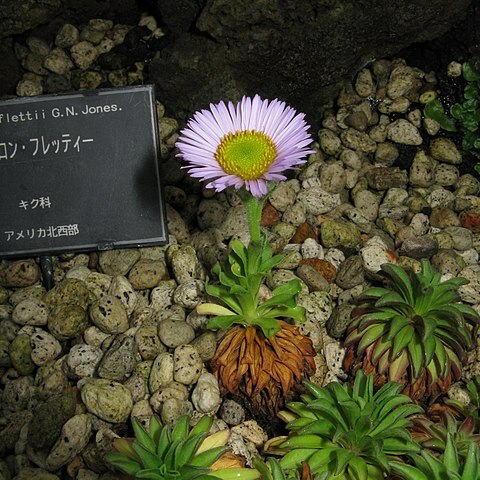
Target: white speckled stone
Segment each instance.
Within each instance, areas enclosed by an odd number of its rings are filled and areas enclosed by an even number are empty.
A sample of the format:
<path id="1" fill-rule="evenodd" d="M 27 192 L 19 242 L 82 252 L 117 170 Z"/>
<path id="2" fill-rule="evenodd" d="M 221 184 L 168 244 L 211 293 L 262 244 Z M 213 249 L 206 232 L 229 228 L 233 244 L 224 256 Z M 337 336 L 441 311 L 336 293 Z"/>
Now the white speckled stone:
<path id="1" fill-rule="evenodd" d="M 315 215 L 327 213 L 340 204 L 340 196 L 337 194 L 332 194 L 317 187 L 309 188 L 302 191 L 297 197 L 298 201 L 302 202 L 305 206 L 307 213 Z"/>
<path id="2" fill-rule="evenodd" d="M 12 320 L 19 325 L 42 326 L 47 324 L 49 311 L 47 305 L 39 299 L 33 298 L 29 299 L 26 299 L 18 303 L 13 310 L 12 315 Z"/>
<path id="3" fill-rule="evenodd" d="M 220 392 L 218 382 L 214 376 L 210 373 L 203 373 L 199 378 L 195 387 L 192 393 L 192 402 L 197 411 L 207 414 L 214 413 L 217 411 L 220 406 L 221 402 Z"/>
<path id="4" fill-rule="evenodd" d="M 71 461 L 75 456 L 81 452 L 88 443 L 92 430 L 92 423 L 89 416 L 85 414 L 79 414 L 69 419 L 62 428 L 62 431 L 57 441 L 51 450 L 46 460 L 46 465 L 49 470 L 56 470 Z"/>
<path id="5" fill-rule="evenodd" d="M 187 385 L 195 383 L 199 378 L 202 372 L 203 366 L 203 362 L 195 347 L 191 345 L 179 345 L 174 352 L 174 381 Z"/>
<path id="6" fill-rule="evenodd" d="M 72 378 L 76 378 L 93 377 L 97 367 L 103 356 L 103 351 L 98 347 L 86 344 L 79 344 L 72 346 L 68 354 L 64 365 L 68 376 Z"/>
<path id="7" fill-rule="evenodd" d="M 191 280 L 180 285 L 175 289 L 173 297 L 174 302 L 179 305 L 189 309 L 193 309 L 199 303 L 203 296 L 204 290 L 204 282 L 199 280 Z"/>
<path id="8" fill-rule="evenodd" d="M 255 420 L 248 420 L 240 424 L 232 427 L 231 431 L 240 435 L 246 440 L 252 442 L 257 448 L 261 448 L 268 438 L 266 433 L 258 424 Z"/>
<path id="9" fill-rule="evenodd" d="M 38 366 L 44 365 L 58 357 L 62 350 L 62 347 L 60 343 L 54 336 L 47 332 L 39 329 L 29 337 L 32 350 L 30 355 L 33 362 Z"/>
<path id="10" fill-rule="evenodd" d="M 114 296 L 121 301 L 125 308 L 127 315 L 131 315 L 137 305 L 138 301 L 138 296 L 130 283 L 127 278 L 121 275 L 116 275 L 112 280 L 109 291 L 108 293 Z"/>
<path id="11" fill-rule="evenodd" d="M 269 197 L 269 201 L 276 210 L 280 212 L 285 212 L 287 208 L 288 208 L 294 204 L 296 196 L 296 193 L 291 184 L 282 181 Z"/>
<path id="12" fill-rule="evenodd" d="M 420 145 L 424 142 L 417 128 L 411 123 L 405 119 L 398 119 L 390 124 L 387 128 L 387 137 L 390 141 L 401 144 L 410 145 Z"/>
<path id="13" fill-rule="evenodd" d="M 158 390 L 166 386 L 172 382 L 174 378 L 174 366 L 173 355 L 167 352 L 163 352 L 156 357 L 154 361 L 150 372 L 149 379 L 149 389 L 152 394 Z"/>

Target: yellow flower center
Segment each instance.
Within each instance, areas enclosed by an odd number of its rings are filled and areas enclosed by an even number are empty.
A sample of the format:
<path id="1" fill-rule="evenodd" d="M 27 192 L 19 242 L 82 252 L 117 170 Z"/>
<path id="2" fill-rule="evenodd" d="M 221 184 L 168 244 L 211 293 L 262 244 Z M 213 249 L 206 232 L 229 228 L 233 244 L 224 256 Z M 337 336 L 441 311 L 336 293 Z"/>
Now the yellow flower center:
<path id="1" fill-rule="evenodd" d="M 232 174 L 237 176 L 244 180 L 251 180 L 260 178 L 266 172 L 268 168 L 275 160 L 277 153 L 275 146 L 269 136 L 263 133 L 252 130 L 246 131 L 238 131 L 235 133 L 228 133 L 222 138 L 215 153 L 215 157 L 222 168 L 227 174 Z"/>

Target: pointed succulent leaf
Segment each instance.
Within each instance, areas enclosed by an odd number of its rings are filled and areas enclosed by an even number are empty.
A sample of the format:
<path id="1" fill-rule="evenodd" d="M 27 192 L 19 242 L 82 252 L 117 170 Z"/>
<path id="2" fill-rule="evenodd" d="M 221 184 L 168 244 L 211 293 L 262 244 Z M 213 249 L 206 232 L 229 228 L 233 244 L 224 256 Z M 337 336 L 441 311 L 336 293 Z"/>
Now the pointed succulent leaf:
<path id="1" fill-rule="evenodd" d="M 381 266 L 383 272 L 385 272 L 389 278 L 393 281 L 393 286 L 396 291 L 399 292 L 402 297 L 406 303 L 413 304 L 414 296 L 410 278 L 407 273 L 404 269 L 392 263 L 388 263 Z"/>
<path id="2" fill-rule="evenodd" d="M 396 315 L 392 320 L 389 326 L 388 334 L 387 339 L 390 341 L 394 339 L 401 330 L 405 327 L 410 324 L 410 320 L 407 317 L 399 315 Z"/>
<path id="3" fill-rule="evenodd" d="M 410 363 L 412 367 L 412 376 L 414 380 L 418 379 L 425 366 L 425 353 L 421 343 L 414 337 L 408 344 L 407 346 Z"/>
<path id="4" fill-rule="evenodd" d="M 197 454 L 190 460 L 189 465 L 203 467 L 209 467 L 222 455 L 229 450 L 229 446 L 219 446 L 217 447 L 211 448 L 202 452 Z"/>
<path id="5" fill-rule="evenodd" d="M 414 328 L 410 325 L 405 325 L 397 334 L 393 340 L 393 345 L 391 353 L 391 358 L 396 359 L 400 352 L 404 351 L 414 338 L 415 332 Z"/>
<path id="6" fill-rule="evenodd" d="M 325 449 L 319 450 L 315 448 L 297 448 L 292 450 L 282 457 L 280 461 L 281 466 L 285 470 L 295 469 L 304 461 L 310 464 L 308 461 L 313 454 L 324 451 Z"/>
<path id="7" fill-rule="evenodd" d="M 325 439 L 318 435 L 308 434 L 303 434 L 290 437 L 284 443 L 280 444 L 280 448 L 298 448 L 305 449 L 318 448 L 322 448 L 325 444 Z"/>
<path id="8" fill-rule="evenodd" d="M 306 461 L 314 473 L 320 470 L 322 466 L 329 464 L 335 460 L 336 453 L 339 449 L 339 447 L 328 447 L 313 452 Z M 285 467 L 284 463 L 281 459 L 281 464 Z"/>
<path id="9" fill-rule="evenodd" d="M 366 462 L 362 459 L 358 457 L 355 457 L 349 460 L 349 472 L 353 473 L 350 477 L 356 480 L 368 480 L 369 478 L 368 474 L 368 470 Z"/>
<path id="10" fill-rule="evenodd" d="M 163 458 L 166 453 L 167 452 L 171 442 L 170 431 L 169 433 L 168 427 L 164 426 L 161 431 L 158 442 L 157 441 L 156 448 L 156 453 L 159 458 Z"/>
<path id="11" fill-rule="evenodd" d="M 188 435 L 188 438 L 191 438 L 196 435 L 202 433 L 208 433 L 210 429 L 213 422 L 213 418 L 207 415 L 205 415 L 201 417 L 201 418 L 191 429 Z"/>
<path id="12" fill-rule="evenodd" d="M 404 300 L 399 293 L 392 291 L 390 291 L 384 295 L 377 300 L 375 304 L 377 308 L 385 306 L 405 305 L 405 302 Z"/>
<path id="13" fill-rule="evenodd" d="M 458 471 L 460 466 L 457 449 L 453 441 L 451 433 L 447 433 L 447 439 L 445 451 L 443 455 L 443 461 L 445 465 L 449 470 Z"/>
<path id="14" fill-rule="evenodd" d="M 383 336 L 385 329 L 385 324 L 379 325 L 373 325 L 369 327 L 364 331 L 360 341 L 358 345 L 357 350 L 358 354 L 363 353 L 366 349 L 368 347 L 373 343 Z"/>
<path id="15" fill-rule="evenodd" d="M 159 480 L 163 480 L 164 479 L 164 475 L 156 468 L 153 468 L 149 469 L 144 469 L 138 472 L 135 476 L 136 479 Z"/>
<path id="16" fill-rule="evenodd" d="M 230 480 L 255 480 L 260 478 L 260 473 L 256 469 L 252 468 L 228 468 L 226 469 L 218 470 L 209 472 L 209 476 L 213 479 Z M 207 477 L 202 477 L 198 480 L 206 480 Z"/>
<path id="17" fill-rule="evenodd" d="M 143 467 L 139 463 L 135 461 L 121 453 L 116 452 L 112 452 L 105 455 L 104 459 L 124 472 L 130 475 L 134 475 Z"/>
<path id="18" fill-rule="evenodd" d="M 398 383 L 394 382 L 389 382 L 385 384 L 374 394 L 373 399 L 374 402 L 379 405 L 383 405 L 387 400 L 398 395 L 398 393 L 402 390 L 402 386 Z"/>
<path id="19" fill-rule="evenodd" d="M 354 452 L 344 449 L 340 449 L 336 451 L 335 464 L 335 468 L 334 475 L 339 475 L 343 473 L 346 467 L 349 463 L 355 456 Z"/>
<path id="20" fill-rule="evenodd" d="M 226 329 L 230 328 L 234 324 L 241 324 L 243 325 L 247 323 L 243 315 L 238 315 L 220 316 L 220 315 L 210 319 L 207 323 L 207 328 L 210 330 Z"/>
<path id="21" fill-rule="evenodd" d="M 404 480 L 432 480 L 432 478 L 428 476 L 418 469 L 418 467 L 399 462 L 400 461 L 393 461 L 389 463 L 392 468 L 393 473 L 401 476 Z"/>
<path id="22" fill-rule="evenodd" d="M 146 450 L 154 454 L 156 453 L 156 445 L 154 441 L 148 432 L 144 429 L 142 425 L 136 417 L 133 417 L 132 424 L 136 438 L 135 442 L 141 446 Z"/>
<path id="23" fill-rule="evenodd" d="M 465 460 L 462 473 L 462 480 L 478 480 L 480 477 L 479 449 L 478 444 L 471 442 L 469 445 L 468 451 Z"/>
<path id="24" fill-rule="evenodd" d="M 163 463 L 162 459 L 158 457 L 158 456 L 147 449 L 140 444 L 133 442 L 132 447 L 141 459 L 144 469 L 152 469 L 160 467 Z"/>

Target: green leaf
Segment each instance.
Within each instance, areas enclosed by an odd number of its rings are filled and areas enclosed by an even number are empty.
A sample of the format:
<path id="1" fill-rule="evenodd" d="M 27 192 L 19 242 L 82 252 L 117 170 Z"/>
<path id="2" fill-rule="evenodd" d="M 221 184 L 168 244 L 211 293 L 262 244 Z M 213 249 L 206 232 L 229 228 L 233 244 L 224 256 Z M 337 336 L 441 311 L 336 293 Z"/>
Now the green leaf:
<path id="1" fill-rule="evenodd" d="M 404 269 L 392 263 L 388 263 L 381 266 L 382 271 L 391 279 L 393 283 L 393 287 L 403 298 L 406 303 L 413 305 L 414 297 L 412 286 L 410 278 L 407 273 Z"/>
<path id="2" fill-rule="evenodd" d="M 324 447 L 326 441 L 321 436 L 310 434 L 304 434 L 300 435 L 296 435 L 289 438 L 278 446 L 281 448 L 286 448 L 290 449 L 294 448 L 307 449 L 316 449 Z"/>
<path id="3" fill-rule="evenodd" d="M 335 469 L 334 474 L 336 475 L 340 475 L 343 471 L 344 473 L 345 468 L 349 463 L 355 456 L 355 453 L 347 450 L 342 449 L 338 449 L 336 453 L 335 464 Z"/>
<path id="4" fill-rule="evenodd" d="M 413 378 L 415 380 L 417 380 L 425 367 L 424 360 L 425 362 L 425 355 L 424 350 L 421 343 L 419 343 L 417 339 L 413 338 L 408 344 L 407 347 L 410 360 L 410 364 L 412 368 Z"/>
<path id="5" fill-rule="evenodd" d="M 160 458 L 163 458 L 167 451 L 170 445 L 171 441 L 170 434 L 168 429 L 165 425 L 161 431 L 159 438 L 157 442 L 156 449 L 157 456 Z"/>
<path id="6" fill-rule="evenodd" d="M 315 450 L 310 456 L 307 461 L 313 473 L 315 473 L 320 470 L 323 465 L 329 464 L 335 460 L 336 453 L 340 449 L 337 447 L 329 447 L 318 450 Z M 282 460 L 281 462 L 282 466 L 285 468 Z"/>
<path id="7" fill-rule="evenodd" d="M 250 468 L 227 468 L 220 470 L 212 471 L 209 473 L 209 477 L 214 479 L 229 480 L 255 480 L 260 478 L 260 474 L 256 469 Z M 197 480 L 205 480 L 207 477 L 202 477 Z"/>
<path id="8" fill-rule="evenodd" d="M 248 261 L 247 257 L 248 253 L 247 254 L 247 249 L 240 240 L 236 239 L 232 240 L 232 241 L 230 245 L 231 249 L 236 255 L 241 263 L 244 271 L 246 272 L 246 269 Z"/>
<path id="9" fill-rule="evenodd" d="M 462 73 L 464 78 L 469 82 L 476 82 L 480 81 L 480 74 L 476 70 L 470 63 L 466 62 L 462 64 Z"/>
<path id="10" fill-rule="evenodd" d="M 156 468 L 151 468 L 153 469 L 148 469 L 142 470 L 137 473 L 135 477 L 137 479 L 159 480 L 164 480 L 164 475 L 160 473 L 158 469 Z"/>
<path id="11" fill-rule="evenodd" d="M 471 442 L 469 445 L 468 451 L 465 460 L 464 467 L 462 473 L 462 480 L 476 480 L 480 477 L 479 456 L 479 448 L 477 443 Z"/>
<path id="12" fill-rule="evenodd" d="M 308 461 L 313 454 L 320 452 L 315 448 L 308 448 L 302 449 L 298 448 L 289 452 L 282 457 L 280 461 L 281 466 L 284 470 L 288 470 L 296 468 L 300 466 L 303 461 L 306 461 L 310 464 Z M 327 449 L 324 449 L 319 451 L 321 452 Z"/>
<path id="13" fill-rule="evenodd" d="M 393 339 L 394 339 L 401 330 L 410 323 L 409 319 L 403 316 L 399 315 L 396 315 L 392 320 L 389 326 L 389 330 L 388 332 L 387 339 L 391 341 Z"/>
<path id="14" fill-rule="evenodd" d="M 394 359 L 403 351 L 407 348 L 408 344 L 412 342 L 414 338 L 415 332 L 414 328 L 410 325 L 406 325 L 399 331 L 393 340 L 393 345 L 391 353 L 391 358 Z"/>
<path id="15" fill-rule="evenodd" d="M 368 480 L 368 471 L 366 462 L 362 458 L 355 457 L 350 460 L 348 470 L 352 472 L 354 480 Z"/>
<path id="16" fill-rule="evenodd" d="M 188 436 L 189 428 L 189 417 L 186 415 L 182 415 L 177 421 L 172 431 L 171 436 L 172 442 L 185 440 Z"/>
<path id="17" fill-rule="evenodd" d="M 425 104 L 424 113 L 425 117 L 430 118 L 438 122 L 443 130 L 450 131 L 456 131 L 455 121 L 448 116 L 445 112 L 441 103 L 439 99 L 434 99 Z"/>
<path id="18" fill-rule="evenodd" d="M 163 463 L 162 459 L 157 456 L 157 455 L 141 445 L 135 442 L 132 445 L 133 450 L 138 454 L 142 461 L 144 468 L 149 469 L 156 468 L 160 467 Z"/>
<path id="19" fill-rule="evenodd" d="M 458 471 L 460 466 L 459 461 L 457 449 L 452 439 L 452 435 L 449 433 L 447 433 L 447 438 L 446 447 L 443 456 L 443 460 L 444 464 L 449 470 Z"/>
<path id="20" fill-rule="evenodd" d="M 423 473 L 415 466 L 408 465 L 397 461 L 390 462 L 393 473 L 401 475 L 404 480 L 434 480 L 429 477 Z"/>
<path id="21" fill-rule="evenodd" d="M 223 329 L 227 329 L 234 324 L 238 324 L 247 325 L 243 315 L 229 315 L 227 316 L 217 316 L 210 319 L 207 323 L 206 328 L 212 330 Z"/>
<path id="22" fill-rule="evenodd" d="M 208 433 L 210 430 L 211 426 L 213 422 L 213 418 L 207 415 L 204 415 L 191 429 L 188 435 L 188 438 L 191 438 L 199 434 L 204 433 Z"/>
<path id="23" fill-rule="evenodd" d="M 143 467 L 137 462 L 136 462 L 125 455 L 117 452 L 110 452 L 112 453 L 107 453 L 104 457 L 106 461 L 120 469 L 126 473 L 133 476 Z"/>
<path id="24" fill-rule="evenodd" d="M 385 327 L 384 323 L 379 325 L 373 325 L 369 327 L 364 331 L 361 339 L 357 347 L 357 351 L 359 355 L 365 351 L 368 346 L 369 346 L 377 340 L 385 333 Z"/>
<path id="25" fill-rule="evenodd" d="M 154 415 L 150 417 L 149 428 L 149 433 L 155 444 L 155 450 L 154 450 L 156 453 L 156 446 L 160 437 L 162 429 L 162 425 L 160 421 L 156 415 Z"/>
<path id="26" fill-rule="evenodd" d="M 259 267 L 259 271 L 265 274 L 271 271 L 272 269 L 283 261 L 284 257 L 283 255 L 277 255 L 275 256 L 270 258 L 262 262 Z"/>
<path id="27" fill-rule="evenodd" d="M 301 284 L 300 280 L 294 279 L 291 280 L 275 288 L 272 292 L 273 296 L 286 294 L 288 295 L 293 296 L 297 294 L 301 291 Z"/>
<path id="28" fill-rule="evenodd" d="M 144 429 L 141 424 L 136 417 L 132 417 L 132 424 L 136 438 L 136 442 L 149 451 L 154 454 L 156 453 L 156 445 L 150 435 Z"/>
<path id="29" fill-rule="evenodd" d="M 200 453 L 195 456 L 190 460 L 189 465 L 194 466 L 205 467 L 209 467 L 222 455 L 230 448 L 227 446 L 221 446 L 215 447 L 204 451 Z"/>
<path id="30" fill-rule="evenodd" d="M 276 319 L 267 318 L 263 317 L 256 320 L 251 323 L 260 327 L 265 337 L 270 338 L 282 329 L 279 323 Z"/>

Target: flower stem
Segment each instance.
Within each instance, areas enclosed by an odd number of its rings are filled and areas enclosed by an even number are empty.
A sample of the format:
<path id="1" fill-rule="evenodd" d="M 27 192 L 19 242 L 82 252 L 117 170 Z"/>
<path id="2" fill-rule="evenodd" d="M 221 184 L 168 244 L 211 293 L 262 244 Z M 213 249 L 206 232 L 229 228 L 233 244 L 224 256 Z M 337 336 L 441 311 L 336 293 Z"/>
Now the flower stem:
<path id="1" fill-rule="evenodd" d="M 267 196 L 260 199 L 256 198 L 248 192 L 243 189 L 239 191 L 239 195 L 245 205 L 247 211 L 247 215 L 249 224 L 250 242 L 260 241 L 260 232 L 261 234 L 260 224 L 262 212 Z"/>

